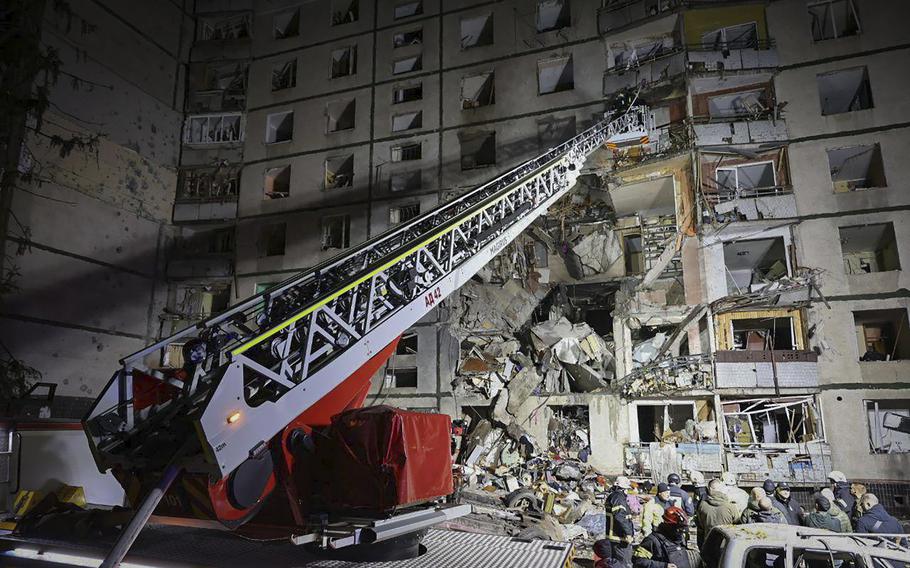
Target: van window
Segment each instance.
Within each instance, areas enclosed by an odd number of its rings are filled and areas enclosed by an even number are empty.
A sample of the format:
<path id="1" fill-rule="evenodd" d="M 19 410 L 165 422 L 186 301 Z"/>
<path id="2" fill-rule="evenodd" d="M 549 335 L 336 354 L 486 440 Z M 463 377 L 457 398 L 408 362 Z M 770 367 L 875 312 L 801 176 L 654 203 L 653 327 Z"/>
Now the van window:
<path id="1" fill-rule="evenodd" d="M 744 563 L 744 568 L 784 568 L 786 561 L 786 552 L 784 548 L 778 547 L 753 547 L 748 549 Z"/>
<path id="2" fill-rule="evenodd" d="M 723 533 L 718 530 L 712 530 L 707 536 L 702 549 L 702 560 L 706 568 L 720 568 L 722 561 L 726 544 L 726 539 Z"/>
<path id="3" fill-rule="evenodd" d="M 798 549 L 794 549 L 794 568 L 864 568 L 861 562 L 854 554 L 847 552 L 837 551 Z"/>
<path id="4" fill-rule="evenodd" d="M 910 562 L 895 559 L 891 559 L 873 556 L 872 557 L 872 568 L 910 568 Z"/>

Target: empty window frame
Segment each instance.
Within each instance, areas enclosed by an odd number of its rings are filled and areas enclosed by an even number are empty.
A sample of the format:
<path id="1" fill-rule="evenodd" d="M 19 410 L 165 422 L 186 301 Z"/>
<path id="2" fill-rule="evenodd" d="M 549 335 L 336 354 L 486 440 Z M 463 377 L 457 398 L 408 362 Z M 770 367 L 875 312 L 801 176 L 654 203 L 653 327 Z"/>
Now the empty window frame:
<path id="1" fill-rule="evenodd" d="M 461 48 L 466 49 L 493 44 L 494 35 L 493 30 L 493 13 L 487 13 L 471 17 L 461 18 L 460 25 Z"/>
<path id="2" fill-rule="evenodd" d="M 331 64 L 330 77 L 334 79 L 342 77 L 349 76 L 356 74 L 357 56 L 357 50 L 356 46 L 347 46 L 332 51 L 331 58 Z"/>
<path id="3" fill-rule="evenodd" d="M 576 135 L 576 116 L 570 116 L 565 118 L 556 118 L 550 117 L 543 119 L 537 120 L 538 142 L 539 151 L 546 151 L 572 138 Z"/>
<path id="4" fill-rule="evenodd" d="M 861 310 L 853 313 L 859 357 L 860 361 L 889 361 L 910 359 L 910 332 L 906 308 L 891 308 L 893 309 Z"/>
<path id="5" fill-rule="evenodd" d="M 200 200 L 215 199 L 222 200 L 236 198 L 238 194 L 239 180 L 239 171 L 234 168 L 218 168 L 214 169 L 204 168 L 194 168 L 180 170 L 180 180 L 178 184 L 177 200 Z"/>
<path id="6" fill-rule="evenodd" d="M 835 192 L 847 192 L 872 188 L 879 188 L 887 186 L 879 143 L 874 144 L 832 149 L 826 150 L 829 163 L 831 177 Z"/>
<path id="7" fill-rule="evenodd" d="M 286 223 L 275 223 L 262 226 L 260 230 L 259 253 L 259 257 L 265 257 L 280 256 L 285 254 L 286 240 Z"/>
<path id="8" fill-rule="evenodd" d="M 418 369 L 415 367 L 409 367 L 405 368 L 390 368 L 388 372 L 391 376 L 391 387 L 398 388 L 416 388 L 418 385 Z M 435 412 L 434 408 L 431 412 Z"/>
<path id="9" fill-rule="evenodd" d="M 672 38 L 665 38 L 657 40 L 649 40 L 641 42 L 627 43 L 624 45 L 616 46 L 611 49 L 613 56 L 612 69 L 630 69 L 638 66 L 639 64 L 656 58 L 672 48 L 673 44 Z"/>
<path id="10" fill-rule="evenodd" d="M 238 142 L 243 141 L 243 132 L 242 115 L 238 113 L 216 115 L 194 116 L 188 117 L 185 139 L 186 144 L 220 144 Z"/>
<path id="11" fill-rule="evenodd" d="M 679 401 L 681 402 L 651 404 L 647 403 L 635 403 L 635 413 L 633 419 L 638 427 L 631 434 L 631 439 L 636 442 L 645 443 L 662 441 L 664 437 L 680 431 L 685 431 L 687 422 L 696 422 L 696 405 L 694 401 Z"/>
<path id="12" fill-rule="evenodd" d="M 416 111 L 394 115 L 392 116 L 392 132 L 398 132 L 420 128 L 422 125 L 422 111 Z"/>
<path id="13" fill-rule="evenodd" d="M 350 215 L 334 215 L 323 218 L 321 223 L 322 235 L 322 250 L 337 249 L 343 249 L 350 246 Z"/>
<path id="14" fill-rule="evenodd" d="M 332 0 L 331 4 L 332 14 L 332 20 L 331 22 L 333 26 L 341 25 L 356 22 L 359 18 L 359 0 Z"/>
<path id="15" fill-rule="evenodd" d="M 463 110 L 472 109 L 495 104 L 494 78 L 494 74 L 491 72 L 481 74 L 463 77 L 461 83 L 461 101 Z"/>
<path id="16" fill-rule="evenodd" d="M 820 41 L 861 34 L 861 29 L 857 12 L 853 0 L 826 0 L 809 4 L 808 9 L 811 33 L 814 41 Z"/>
<path id="17" fill-rule="evenodd" d="M 731 321 L 732 333 L 732 350 L 741 351 L 770 351 L 795 350 L 797 346 L 796 330 L 792 317 L 760 317 L 758 318 L 739 318 Z"/>
<path id="18" fill-rule="evenodd" d="M 869 429 L 869 440 L 871 453 L 910 453 L 910 399 L 888 399 L 886 400 L 865 400 Z"/>
<path id="19" fill-rule="evenodd" d="M 713 119 L 723 119 L 735 117 L 757 117 L 769 110 L 769 106 L 765 101 L 765 90 L 757 89 L 707 97 L 709 116 Z"/>
<path id="20" fill-rule="evenodd" d="M 467 133 L 460 133 L 459 136 L 461 156 L 461 168 L 463 171 L 495 165 L 496 161 L 496 153 L 495 132 L 483 131 L 485 132 Z"/>
<path id="21" fill-rule="evenodd" d="M 422 14 L 423 12 L 423 7 L 422 0 L 408 0 L 396 3 L 394 7 L 393 16 L 395 20 L 406 18 Z"/>
<path id="22" fill-rule="evenodd" d="M 239 62 L 227 62 L 225 63 L 210 63 L 205 66 L 203 83 L 197 91 L 245 91 L 248 67 L 247 65 Z"/>
<path id="23" fill-rule="evenodd" d="M 396 348 L 395 355 L 414 355 L 418 354 L 418 344 L 419 346 L 418 335 L 416 332 L 405 332 L 401 337 Z"/>
<path id="24" fill-rule="evenodd" d="M 354 99 L 346 101 L 338 101 L 327 104 L 326 109 L 327 125 L 326 129 L 327 133 L 332 133 L 352 129 L 355 127 L 356 105 L 356 101 Z"/>
<path id="25" fill-rule="evenodd" d="M 751 190 L 774 187 L 778 185 L 774 162 L 769 161 L 757 162 L 715 168 L 715 173 L 718 192 L 723 193 L 738 193 L 743 192 L 747 195 L 752 194 Z"/>
<path id="26" fill-rule="evenodd" d="M 250 37 L 250 24 L 251 18 L 249 13 L 236 14 L 219 18 L 206 18 L 201 21 L 201 38 L 203 41 L 212 40 L 231 40 L 242 39 Z"/>
<path id="27" fill-rule="evenodd" d="M 392 104 L 398 104 L 406 102 L 422 100 L 422 96 L 423 92 L 422 87 L 422 81 L 403 85 L 396 85 L 393 89 Z"/>
<path id="28" fill-rule="evenodd" d="M 536 25 L 537 32 L 540 33 L 562 29 L 571 26 L 570 0 L 538 0 L 537 4 Z"/>
<path id="29" fill-rule="evenodd" d="M 574 89 L 574 81 L 573 60 L 571 56 L 566 56 L 557 58 L 542 60 L 538 61 L 538 94 L 541 95 Z"/>
<path id="30" fill-rule="evenodd" d="M 419 202 L 390 207 L 389 221 L 390 225 L 395 225 L 406 222 L 420 215 L 420 206 Z"/>
<path id="31" fill-rule="evenodd" d="M 873 104 L 870 81 L 866 67 L 856 67 L 817 75 L 817 80 L 821 109 L 821 114 L 826 116 L 872 108 Z"/>
<path id="32" fill-rule="evenodd" d="M 420 54 L 396 60 L 392 63 L 392 73 L 395 75 L 418 71 L 422 69 L 422 58 Z"/>
<path id="33" fill-rule="evenodd" d="M 898 246 L 892 222 L 857 226 L 839 227 L 839 234 L 846 274 L 861 274 L 896 270 L 900 270 L 900 264 L 898 250 Z"/>
<path id="34" fill-rule="evenodd" d="M 623 236 L 623 244 L 625 271 L 627 275 L 634 274 L 638 274 L 644 272 L 644 260 L 642 235 L 637 232 L 632 234 L 627 234 Z"/>
<path id="35" fill-rule="evenodd" d="M 762 239 L 742 239 L 723 243 L 724 262 L 728 285 L 728 293 L 733 294 L 749 293 L 753 286 L 764 287 L 768 281 L 774 281 L 789 274 L 785 243 L 782 236 Z"/>
<path id="36" fill-rule="evenodd" d="M 272 74 L 271 91 L 276 91 L 296 87 L 297 60 L 293 59 L 279 64 L 272 67 Z"/>
<path id="37" fill-rule="evenodd" d="M 354 172 L 354 156 L 349 154 L 349 155 L 330 157 L 325 160 L 324 165 L 324 187 L 327 189 L 338 189 L 353 186 Z"/>
<path id="38" fill-rule="evenodd" d="M 420 142 L 396 145 L 391 147 L 391 162 L 413 161 L 422 159 L 422 146 Z"/>
<path id="39" fill-rule="evenodd" d="M 792 396 L 794 397 L 763 398 L 723 401 L 722 405 L 724 422 L 725 443 L 729 445 L 746 446 L 757 444 L 793 444 L 824 440 L 824 432 L 817 402 L 813 396 Z"/>
<path id="40" fill-rule="evenodd" d="M 419 191 L 422 186 L 422 177 L 421 173 L 419 170 L 416 171 L 395 172 L 390 175 L 389 188 L 391 192 L 406 192 Z"/>
<path id="41" fill-rule="evenodd" d="M 294 123 L 294 114 L 292 110 L 267 115 L 267 120 L 265 142 L 269 144 L 289 141 L 293 139 Z"/>
<path id="42" fill-rule="evenodd" d="M 400 48 L 415 45 L 421 45 L 423 42 L 423 27 L 411 30 L 397 32 L 393 34 L 393 48 Z"/>
<path id="43" fill-rule="evenodd" d="M 300 14 L 299 8 L 298 9 L 282 12 L 273 16 L 272 25 L 274 39 L 282 39 L 296 36 L 299 34 Z"/>
<path id="44" fill-rule="evenodd" d="M 265 171 L 264 188 L 264 199 L 277 199 L 289 197 L 290 191 L 291 169 L 291 165 L 286 165 L 280 167 L 270 168 Z"/>
<path id="45" fill-rule="evenodd" d="M 749 22 L 725 27 L 706 33 L 702 35 L 702 48 L 710 50 L 724 50 L 755 48 L 758 46 L 757 22 Z"/>

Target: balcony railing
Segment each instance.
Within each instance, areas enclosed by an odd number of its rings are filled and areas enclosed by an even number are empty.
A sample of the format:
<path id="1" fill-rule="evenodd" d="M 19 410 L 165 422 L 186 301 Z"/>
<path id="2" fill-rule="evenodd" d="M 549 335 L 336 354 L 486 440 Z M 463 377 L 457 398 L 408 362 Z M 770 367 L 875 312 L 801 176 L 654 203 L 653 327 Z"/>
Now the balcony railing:
<path id="1" fill-rule="evenodd" d="M 818 386 L 818 377 L 817 354 L 811 351 L 788 350 L 766 351 L 738 350 L 736 351 L 718 351 L 714 353 L 715 367 L 715 382 L 717 388 L 813 388 Z"/>
<path id="2" fill-rule="evenodd" d="M 613 93 L 627 87 L 638 85 L 649 87 L 682 74 L 686 71 L 686 57 L 681 48 L 675 48 L 668 52 L 663 52 L 651 58 L 636 61 L 634 64 L 614 66 L 605 72 L 603 81 L 604 95 L 608 96 Z"/>
<path id="3" fill-rule="evenodd" d="M 619 29 L 641 20 L 656 17 L 671 12 L 684 3 L 680 0 L 630 0 L 621 2 L 613 2 L 612 4 L 598 10 L 598 29 L 601 34 Z"/>
<path id="4" fill-rule="evenodd" d="M 712 118 L 707 122 L 696 121 L 693 127 L 696 146 L 707 146 L 737 144 L 746 144 L 787 141 L 788 137 L 785 121 L 779 118 L 774 119 L 766 112 L 767 118 L 755 118 L 744 116 L 718 117 Z"/>
<path id="5" fill-rule="evenodd" d="M 714 45 L 696 44 L 687 46 L 689 67 L 693 72 L 708 71 L 722 71 L 775 68 L 779 63 L 778 54 L 773 40 L 755 40 L 744 44 L 725 44 Z"/>
<path id="6" fill-rule="evenodd" d="M 763 187 L 734 189 L 720 188 L 705 190 L 704 195 L 707 202 L 713 205 L 738 199 L 767 197 L 790 194 L 792 193 L 792 185 L 781 185 L 779 186 Z"/>
<path id="7" fill-rule="evenodd" d="M 190 145 L 232 144 L 242 142 L 244 137 L 244 117 L 242 113 L 241 112 L 226 113 L 199 115 L 190 115 L 187 119 L 184 131 L 184 143 Z"/>

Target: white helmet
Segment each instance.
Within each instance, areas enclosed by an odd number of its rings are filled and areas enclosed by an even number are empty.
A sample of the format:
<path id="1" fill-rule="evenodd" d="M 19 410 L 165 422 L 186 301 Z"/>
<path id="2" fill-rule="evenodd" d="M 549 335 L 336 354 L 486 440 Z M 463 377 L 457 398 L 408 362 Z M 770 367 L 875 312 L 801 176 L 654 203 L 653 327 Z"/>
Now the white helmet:
<path id="1" fill-rule="evenodd" d="M 839 482 L 846 483 L 847 481 L 845 474 L 840 471 L 836 470 L 832 471 L 828 474 L 828 479 L 835 482 Z"/>
<path id="2" fill-rule="evenodd" d="M 692 471 L 689 476 L 692 483 L 696 486 L 700 487 L 705 485 L 705 478 L 703 473 L 699 471 Z"/>
<path id="3" fill-rule="evenodd" d="M 722 472 L 721 479 L 724 484 L 728 486 L 735 486 L 737 482 L 737 479 L 735 474 L 731 472 Z"/>
<path id="4" fill-rule="evenodd" d="M 626 476 L 618 476 L 615 481 L 614 485 L 627 490 L 631 488 L 631 480 Z"/>

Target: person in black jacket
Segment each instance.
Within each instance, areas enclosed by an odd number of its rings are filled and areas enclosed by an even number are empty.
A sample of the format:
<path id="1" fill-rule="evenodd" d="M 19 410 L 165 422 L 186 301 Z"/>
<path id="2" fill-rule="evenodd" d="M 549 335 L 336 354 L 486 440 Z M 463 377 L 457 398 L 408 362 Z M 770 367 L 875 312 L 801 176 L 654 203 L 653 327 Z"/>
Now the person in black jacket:
<path id="1" fill-rule="evenodd" d="M 688 524 L 688 518 L 681 508 L 674 506 L 669 508 L 664 512 L 663 521 L 658 527 L 656 531 L 646 537 L 635 549 L 633 561 L 634 568 L 697 568 L 691 564 L 688 550 L 685 543 L 685 531 Z"/>
<path id="2" fill-rule="evenodd" d="M 898 520 L 889 514 L 879 502 L 878 498 L 873 493 L 866 493 L 860 498 L 859 505 L 862 514 L 855 526 L 855 532 L 860 533 L 891 534 L 904 534 L 903 528 Z M 901 538 L 898 543 L 905 547 L 907 543 L 907 538 Z"/>
<path id="3" fill-rule="evenodd" d="M 668 475 L 667 481 L 670 490 L 671 500 L 676 501 L 679 507 L 683 509 L 688 516 L 694 515 L 695 507 L 692 499 L 688 492 L 680 487 L 681 481 L 681 477 L 676 473 L 672 473 Z"/>
<path id="4" fill-rule="evenodd" d="M 629 511 L 626 491 L 631 488 L 631 481 L 625 476 L 618 476 L 615 481 L 610 493 L 607 497 L 605 504 L 605 509 L 607 524 L 607 539 L 612 543 L 611 552 L 613 561 L 627 567 L 631 567 L 632 561 L 632 543 L 634 539 L 634 528 Z"/>
<path id="5" fill-rule="evenodd" d="M 788 524 L 795 525 L 800 525 L 800 513 L 801 509 L 798 503 L 792 499 L 789 484 L 785 482 L 782 482 L 777 485 L 772 501 L 773 505 L 780 511 L 784 519 Z"/>
<path id="6" fill-rule="evenodd" d="M 851 492 L 850 484 L 843 473 L 835 470 L 829 473 L 828 479 L 831 483 L 831 488 L 835 498 L 834 504 L 849 515 L 855 510 L 855 498 Z"/>

